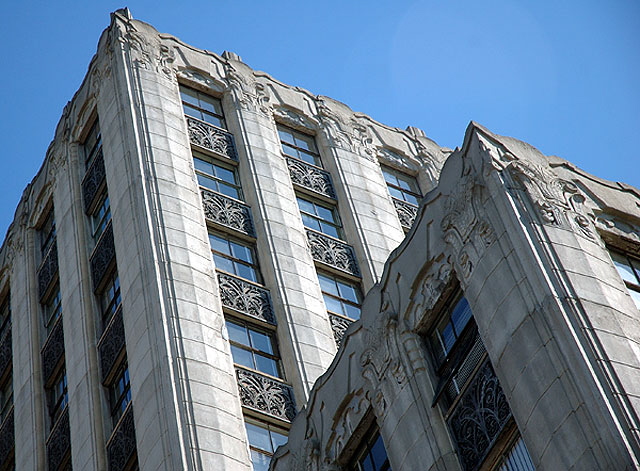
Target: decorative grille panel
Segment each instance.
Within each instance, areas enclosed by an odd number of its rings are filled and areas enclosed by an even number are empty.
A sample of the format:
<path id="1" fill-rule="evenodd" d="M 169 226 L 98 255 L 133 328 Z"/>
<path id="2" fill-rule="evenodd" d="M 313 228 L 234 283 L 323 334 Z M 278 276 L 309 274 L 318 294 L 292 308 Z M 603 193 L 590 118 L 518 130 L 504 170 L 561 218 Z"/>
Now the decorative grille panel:
<path id="1" fill-rule="evenodd" d="M 0 376 L 2 376 L 7 369 L 12 363 L 12 326 L 9 322 L 4 333 L 2 339 L 0 339 Z"/>
<path id="2" fill-rule="evenodd" d="M 82 183 L 82 188 L 84 208 L 85 213 L 89 214 L 90 209 L 101 187 L 106 175 L 102 153 L 101 151 L 93 162 L 90 168 L 88 169 L 86 174 Z"/>
<path id="3" fill-rule="evenodd" d="M 56 277 L 58 272 L 58 264 L 57 243 L 55 239 L 52 243 L 50 248 L 42 262 L 38 272 L 38 291 L 40 299 L 42 299 Z"/>
<path id="4" fill-rule="evenodd" d="M 115 249 L 112 225 L 110 221 L 105 228 L 91 256 L 90 262 L 92 279 L 94 290 L 97 290 L 104 278 L 107 274 L 112 262 L 115 258 Z"/>
<path id="5" fill-rule="evenodd" d="M 250 210 L 249 206 L 236 200 L 217 193 L 202 189 L 201 193 L 205 217 L 212 222 L 225 226 L 253 237 L 254 233 Z"/>
<path id="6" fill-rule="evenodd" d="M 116 364 L 118 357 L 125 347 L 125 336 L 122 313 L 122 307 L 120 307 L 113 316 L 100 339 L 98 346 L 100 357 L 100 362 L 102 377 L 103 383 Z"/>
<path id="7" fill-rule="evenodd" d="M 10 456 L 15 444 L 14 425 L 14 411 L 12 407 L 5 419 L 0 426 L 0 469 L 4 469 L 3 466 L 7 461 Z"/>
<path id="8" fill-rule="evenodd" d="M 236 367 L 236 372 L 242 405 L 249 408 L 285 421 L 290 422 L 296 415 L 295 405 L 293 391 L 291 386 L 251 371 Z"/>
<path id="9" fill-rule="evenodd" d="M 401 224 L 405 229 L 410 229 L 417 215 L 418 207 L 410 203 L 394 198 L 392 198 L 398 216 Z"/>
<path id="10" fill-rule="evenodd" d="M 192 117 L 186 116 L 189 136 L 191 143 L 230 159 L 237 160 L 237 156 L 234 142 L 232 134 L 226 131 L 199 120 Z"/>
<path id="11" fill-rule="evenodd" d="M 292 182 L 303 187 L 318 193 L 335 199 L 335 194 L 329 173 L 321 169 L 294 158 L 287 157 L 287 163 Z"/>
<path id="12" fill-rule="evenodd" d="M 269 291 L 252 283 L 246 281 L 224 273 L 218 272 L 219 289 L 223 306 L 236 311 L 275 325 L 275 321 Z"/>
<path id="13" fill-rule="evenodd" d="M 44 382 L 47 383 L 51 377 L 64 354 L 64 334 L 63 330 L 62 315 L 56 321 L 54 326 L 49 335 L 42 349 L 42 363 Z"/>
<path id="14" fill-rule="evenodd" d="M 132 404 L 130 403 L 121 418 L 111 436 L 107 444 L 108 471 L 123 471 L 133 456 L 136 451 L 136 441 L 134 419 Z"/>
<path id="15" fill-rule="evenodd" d="M 340 346 L 346 330 L 350 325 L 354 322 L 341 316 L 339 316 L 329 313 L 329 317 L 335 341 L 338 346 Z"/>
<path id="16" fill-rule="evenodd" d="M 312 256 L 314 260 L 328 265 L 332 267 L 358 277 L 360 274 L 353 248 L 349 245 L 341 241 L 312 230 L 307 229 L 307 234 Z"/>
<path id="17" fill-rule="evenodd" d="M 66 408 L 56 423 L 48 438 L 46 446 L 47 451 L 48 467 L 49 471 L 57 471 L 66 459 L 68 454 L 70 453 L 70 436 L 68 408 Z"/>

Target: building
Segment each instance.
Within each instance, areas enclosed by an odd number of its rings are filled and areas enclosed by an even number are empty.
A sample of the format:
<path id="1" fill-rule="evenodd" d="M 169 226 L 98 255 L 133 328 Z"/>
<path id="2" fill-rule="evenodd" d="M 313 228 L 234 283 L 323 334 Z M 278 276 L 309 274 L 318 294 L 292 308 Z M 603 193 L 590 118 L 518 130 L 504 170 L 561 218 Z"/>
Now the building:
<path id="1" fill-rule="evenodd" d="M 590 177 L 564 161 L 471 124 L 461 151 L 441 148 L 419 130 L 390 128 L 331 99 L 282 83 L 245 65 L 235 53 L 214 54 L 188 45 L 133 18 L 126 8 L 113 13 L 81 87 L 66 107 L 40 172 L 26 189 L 0 253 L 0 469 L 158 470 L 264 470 L 280 444 L 273 467 L 278 470 L 364 469 L 380 456 L 375 469 L 501 469 L 630 469 L 638 466 L 639 313 L 632 300 L 640 297 L 639 191 Z M 478 397 L 487 398 L 481 438 L 477 428 Z M 523 460 L 520 467 L 504 468 L 503 456 Z"/>

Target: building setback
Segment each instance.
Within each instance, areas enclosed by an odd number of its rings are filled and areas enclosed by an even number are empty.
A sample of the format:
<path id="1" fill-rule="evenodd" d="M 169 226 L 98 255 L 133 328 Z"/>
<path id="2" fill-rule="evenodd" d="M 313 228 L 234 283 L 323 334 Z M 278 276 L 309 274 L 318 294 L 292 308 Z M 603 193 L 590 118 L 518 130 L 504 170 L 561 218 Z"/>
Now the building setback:
<path id="1" fill-rule="evenodd" d="M 272 470 L 438 470 L 637 469 L 640 392 L 640 193 L 633 188 L 600 180 L 518 141 L 495 135 L 472 122 L 461 150 L 443 149 L 415 128 L 390 128 L 332 99 L 278 82 L 267 74 L 250 69 L 236 54 L 201 51 L 134 19 L 126 8 L 113 13 L 80 89 L 66 107 L 41 170 L 25 191 L 0 252 L 0 470 L 266 470 L 278 445 Z"/>

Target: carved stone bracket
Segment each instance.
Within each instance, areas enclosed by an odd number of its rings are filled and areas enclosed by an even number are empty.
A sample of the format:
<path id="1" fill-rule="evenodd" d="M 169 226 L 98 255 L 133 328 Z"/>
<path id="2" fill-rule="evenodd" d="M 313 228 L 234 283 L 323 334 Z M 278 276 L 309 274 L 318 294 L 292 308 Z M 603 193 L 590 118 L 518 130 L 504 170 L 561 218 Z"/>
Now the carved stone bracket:
<path id="1" fill-rule="evenodd" d="M 91 256 L 90 262 L 92 279 L 94 290 L 98 289 L 102 281 L 107 274 L 115 258 L 115 249 L 112 225 L 110 221 L 102 233 L 102 234 Z"/>
<path id="2" fill-rule="evenodd" d="M 48 465 L 48 470 L 59 470 L 61 465 L 67 460 L 67 456 L 70 452 L 71 447 L 68 408 L 66 408 L 56 423 L 50 434 L 46 444 Z"/>
<path id="3" fill-rule="evenodd" d="M 129 403 L 124 413 L 113 432 L 107 444 L 108 471 L 123 471 L 133 456 L 136 451 L 136 440 L 134 418 L 132 404 Z"/>
<path id="4" fill-rule="evenodd" d="M 11 455 L 15 445 L 14 424 L 14 410 L 13 405 L 4 420 L 0 426 L 0 469 L 5 469 L 4 466 Z"/>
<path id="5" fill-rule="evenodd" d="M 58 263 L 57 244 L 55 240 L 54 240 L 49 250 L 44 258 L 38 271 L 38 291 L 40 299 L 42 299 L 53 282 L 56 278 L 58 273 Z"/>
<path id="6" fill-rule="evenodd" d="M 84 208 L 85 213 L 89 214 L 90 209 L 99 193 L 100 188 L 105 180 L 106 174 L 102 152 L 101 150 L 99 154 L 94 160 L 91 166 L 86 173 L 82 183 L 82 188 Z"/>
<path id="7" fill-rule="evenodd" d="M 269 291 L 254 284 L 224 273 L 219 272 L 217 273 L 222 304 L 225 307 L 268 323 L 275 325 L 275 321 Z"/>
<path id="8" fill-rule="evenodd" d="M 405 229 L 410 229 L 417 215 L 418 207 L 410 203 L 394 198 L 392 198 L 397 213 L 401 224 Z"/>
<path id="9" fill-rule="evenodd" d="M 480 369 L 463 395 L 448 421 L 453 434 L 456 440 L 459 454 L 465 470 L 474 470 L 480 465 L 498 437 L 511 416 L 511 411 L 502 389 L 488 360 Z"/>
<path id="10" fill-rule="evenodd" d="M 335 194 L 329 173 L 321 169 L 291 157 L 287 157 L 287 163 L 292 182 L 305 188 L 331 198 L 336 198 Z"/>
<path id="11" fill-rule="evenodd" d="M 64 332 L 63 330 L 62 315 L 56 321 L 54 326 L 49 335 L 41 351 L 43 375 L 45 384 L 48 382 L 64 354 Z"/>
<path id="12" fill-rule="evenodd" d="M 233 136 L 226 131 L 207 123 L 192 117 L 186 116 L 189 136 L 191 143 L 213 152 L 217 154 L 230 159 L 237 160 L 237 156 Z"/>
<path id="13" fill-rule="evenodd" d="M 204 213 L 206 218 L 212 222 L 219 224 L 251 236 L 253 236 L 254 232 L 250 208 L 249 206 L 239 201 L 208 190 L 202 189 L 201 191 Z"/>
<path id="14" fill-rule="evenodd" d="M 340 346 L 345 333 L 347 329 L 354 321 L 329 313 L 329 318 L 335 340 L 337 345 Z"/>
<path id="15" fill-rule="evenodd" d="M 242 405 L 253 410 L 269 415 L 281 420 L 289 422 L 295 417 L 296 413 L 293 391 L 291 386 L 251 371 L 236 367 L 236 373 Z"/>
<path id="16" fill-rule="evenodd" d="M 312 230 L 307 229 L 307 236 L 312 256 L 315 261 L 320 262 L 355 276 L 360 276 L 359 268 L 356 259 L 355 254 L 351 246 L 341 241 Z"/>
<path id="17" fill-rule="evenodd" d="M 6 327 L 2 337 L 0 340 L 0 377 L 2 377 L 7 369 L 12 365 L 12 328 L 11 323 L 8 323 Z"/>
<path id="18" fill-rule="evenodd" d="M 122 307 L 120 307 L 113 316 L 106 328 L 98 343 L 98 349 L 100 356 L 101 376 L 103 383 L 111 372 L 116 364 L 118 358 L 125 347 L 125 334 L 122 313 Z"/>

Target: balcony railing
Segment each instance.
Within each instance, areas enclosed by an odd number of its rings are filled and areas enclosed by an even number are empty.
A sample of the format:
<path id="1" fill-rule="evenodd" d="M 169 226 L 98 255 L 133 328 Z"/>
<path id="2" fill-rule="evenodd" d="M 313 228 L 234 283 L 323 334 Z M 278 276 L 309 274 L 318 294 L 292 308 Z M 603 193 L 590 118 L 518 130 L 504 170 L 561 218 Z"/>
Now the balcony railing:
<path id="1" fill-rule="evenodd" d="M 410 229 L 417 215 L 418 207 L 410 203 L 394 198 L 392 198 L 398 216 L 401 224 L 405 229 Z"/>
<path id="2" fill-rule="evenodd" d="M 15 443 L 14 420 L 14 409 L 12 405 L 9 411 L 0 426 L 0 469 L 4 469 L 7 462 L 11 457 L 13 453 Z"/>
<path id="3" fill-rule="evenodd" d="M 45 384 L 48 382 L 62 358 L 64 354 L 64 335 L 62 317 L 61 315 L 56 321 L 41 351 L 43 375 Z"/>
<path id="4" fill-rule="evenodd" d="M 344 317 L 340 316 L 330 313 L 328 313 L 330 322 L 332 328 L 335 341 L 338 346 L 340 346 L 345 333 L 347 329 L 353 322 L 353 321 Z"/>
<path id="5" fill-rule="evenodd" d="M 284 421 L 289 422 L 294 418 L 296 414 L 294 397 L 292 387 L 280 381 L 267 377 L 256 372 L 250 371 L 236 366 L 236 372 L 242 405 L 248 408 Z"/>
<path id="6" fill-rule="evenodd" d="M 51 245 L 38 270 L 38 290 L 40 301 L 45 296 L 49 288 L 57 276 L 58 270 L 58 263 L 57 244 L 55 239 L 51 244 Z"/>
<path id="7" fill-rule="evenodd" d="M 136 452 L 136 441 L 134 419 L 132 405 L 130 402 L 116 426 L 106 446 L 107 450 L 108 464 L 108 471 L 123 471 L 129 464 Z"/>
<path id="8" fill-rule="evenodd" d="M 84 209 L 87 214 L 89 214 L 91 208 L 105 179 L 106 175 L 103 156 L 101 150 L 98 156 L 97 155 L 86 173 L 82 183 L 82 188 Z"/>
<path id="9" fill-rule="evenodd" d="M 308 164 L 295 158 L 287 157 L 287 163 L 291 179 L 293 183 L 328 197 L 335 199 L 335 194 L 329 173 L 317 167 Z"/>
<path id="10" fill-rule="evenodd" d="M 225 157 L 235 160 L 237 160 L 237 156 L 233 136 L 229 132 L 192 117 L 186 115 L 189 136 L 191 143 Z"/>
<path id="11" fill-rule="evenodd" d="M 90 259 L 91 273 L 94 290 L 98 289 L 102 281 L 109 271 L 113 261 L 115 260 L 115 249 L 113 231 L 111 221 L 110 221 L 105 228 L 98 242 L 91 255 Z"/>
<path id="12" fill-rule="evenodd" d="M 232 229 L 248 235 L 253 236 L 254 232 L 250 208 L 249 206 L 239 201 L 202 188 L 201 193 L 205 218 L 212 222 Z"/>
<path id="13" fill-rule="evenodd" d="M 313 230 L 307 229 L 307 236 L 313 260 L 322 263 L 355 276 L 359 276 L 360 274 L 354 251 L 352 247 L 344 242 Z"/>
<path id="14" fill-rule="evenodd" d="M 48 470 L 53 471 L 57 471 L 61 469 L 63 464 L 68 462 L 71 447 L 68 408 L 65 408 L 62 414 L 55 424 L 50 434 L 46 444 L 48 466 Z"/>
<path id="15" fill-rule="evenodd" d="M 269 291 L 257 285 L 225 273 L 217 272 L 221 299 L 223 306 L 238 312 L 268 323 L 275 325 L 275 321 Z"/>
<path id="16" fill-rule="evenodd" d="M 98 343 L 98 349 L 100 357 L 101 375 L 103 383 L 112 371 L 125 347 L 125 336 L 122 313 L 122 307 L 119 307 L 112 317 L 104 331 Z"/>
<path id="17" fill-rule="evenodd" d="M 0 340 L 0 377 L 2 377 L 7 369 L 12 365 L 12 325 L 8 321 Z"/>

